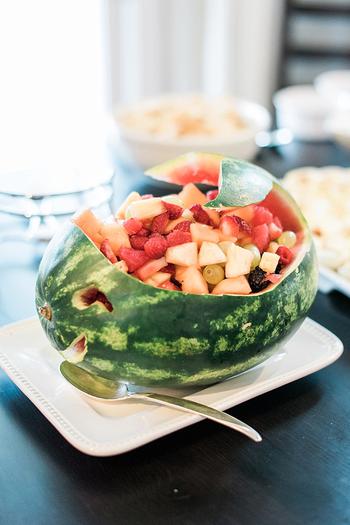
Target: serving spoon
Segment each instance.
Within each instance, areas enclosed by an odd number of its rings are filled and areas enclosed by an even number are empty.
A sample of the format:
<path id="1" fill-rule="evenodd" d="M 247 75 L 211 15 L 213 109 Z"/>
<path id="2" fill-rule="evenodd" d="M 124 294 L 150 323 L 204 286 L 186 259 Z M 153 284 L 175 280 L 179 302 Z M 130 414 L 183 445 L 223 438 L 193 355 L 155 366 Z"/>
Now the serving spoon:
<path id="1" fill-rule="evenodd" d="M 67 361 L 63 361 L 60 366 L 61 373 L 66 380 L 77 389 L 91 397 L 98 399 L 111 400 L 124 400 L 132 397 L 158 403 L 162 405 L 168 406 L 199 415 L 224 425 L 245 435 L 256 442 L 260 442 L 262 439 L 259 433 L 243 422 L 238 419 L 233 417 L 226 413 L 188 399 L 152 392 L 135 392 L 129 391 L 127 385 L 94 375 Z"/>

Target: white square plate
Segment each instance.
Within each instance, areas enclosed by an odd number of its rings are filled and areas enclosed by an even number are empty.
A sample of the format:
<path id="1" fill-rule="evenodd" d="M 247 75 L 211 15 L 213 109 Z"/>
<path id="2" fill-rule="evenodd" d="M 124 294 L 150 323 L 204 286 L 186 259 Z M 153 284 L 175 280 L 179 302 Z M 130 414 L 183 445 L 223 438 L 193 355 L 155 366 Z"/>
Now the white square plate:
<path id="1" fill-rule="evenodd" d="M 178 410 L 132 399 L 124 401 L 92 401 L 78 392 L 62 378 L 59 372 L 60 356 L 49 344 L 37 319 L 30 319 L 0 328 L 0 365 L 12 380 L 56 428 L 66 440 L 81 451 L 94 456 L 107 456 L 120 454 L 199 421 L 202 417 L 184 413 Z M 307 318 L 299 330 L 281 351 L 257 367 L 234 378 L 208 388 L 176 391 L 176 395 L 187 396 L 196 401 L 224 410 L 312 373 L 332 363 L 341 355 L 343 348 L 341 341 L 333 334 L 312 320 Z"/>

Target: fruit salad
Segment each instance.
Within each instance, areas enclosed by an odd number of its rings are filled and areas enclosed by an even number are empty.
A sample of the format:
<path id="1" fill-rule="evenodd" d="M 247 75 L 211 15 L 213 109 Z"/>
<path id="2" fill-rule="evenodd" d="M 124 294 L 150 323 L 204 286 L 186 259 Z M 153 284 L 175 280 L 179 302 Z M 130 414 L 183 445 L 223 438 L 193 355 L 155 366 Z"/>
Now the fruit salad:
<path id="1" fill-rule="evenodd" d="M 297 242 L 297 234 L 290 230 L 284 231 L 280 219 L 261 203 L 235 208 L 211 209 L 203 207 L 206 203 L 216 198 L 218 191 L 213 189 L 205 194 L 193 183 L 189 183 L 177 194 L 156 197 L 132 192 L 120 207 L 114 218 L 103 224 L 89 209 L 74 218 L 75 222 L 96 245 L 105 257 L 120 270 L 128 273 L 148 285 L 168 290 L 196 294 L 233 294 L 246 295 L 259 292 L 280 280 L 284 270 L 294 259 Z"/>

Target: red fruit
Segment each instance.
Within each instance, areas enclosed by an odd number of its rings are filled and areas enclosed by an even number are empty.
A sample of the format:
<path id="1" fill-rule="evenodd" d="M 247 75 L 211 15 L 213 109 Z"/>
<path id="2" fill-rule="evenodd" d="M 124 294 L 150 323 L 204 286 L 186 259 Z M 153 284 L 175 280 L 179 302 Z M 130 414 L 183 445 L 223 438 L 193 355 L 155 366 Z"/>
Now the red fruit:
<path id="1" fill-rule="evenodd" d="M 236 216 L 231 216 L 227 215 L 223 217 L 222 217 L 220 221 L 219 228 L 224 235 L 234 237 L 238 237 L 240 229 L 240 219 Z"/>
<path id="2" fill-rule="evenodd" d="M 274 284 L 278 282 L 281 278 L 282 276 L 283 275 L 279 274 L 272 273 L 267 275 L 266 276 L 265 280 L 269 281 Z"/>
<path id="3" fill-rule="evenodd" d="M 128 267 L 128 272 L 133 272 L 145 264 L 150 259 L 148 255 L 142 250 L 136 250 L 136 249 L 121 247 L 119 253 L 119 255 L 122 260 L 124 260 Z"/>
<path id="4" fill-rule="evenodd" d="M 273 215 L 272 214 L 266 207 L 262 206 L 255 206 L 254 214 L 252 222 L 253 226 L 256 226 L 264 224 L 269 224 L 271 223 L 273 219 Z"/>
<path id="5" fill-rule="evenodd" d="M 191 221 L 184 221 L 180 223 L 179 223 L 175 226 L 173 231 L 177 231 L 190 232 L 190 229 Z"/>
<path id="6" fill-rule="evenodd" d="M 133 248 L 137 250 L 143 250 L 146 243 L 147 243 L 148 239 L 148 237 L 139 235 L 133 235 L 129 238 L 132 248 Z"/>
<path id="7" fill-rule="evenodd" d="M 161 269 L 162 272 L 167 273 L 172 273 L 170 274 L 175 275 L 176 269 L 174 264 L 170 263 L 169 264 Z"/>
<path id="8" fill-rule="evenodd" d="M 213 200 L 217 197 L 218 193 L 218 190 L 211 190 L 207 192 L 206 195 L 209 201 L 212 200 Z"/>
<path id="9" fill-rule="evenodd" d="M 150 277 L 155 273 L 165 266 L 166 262 L 165 257 L 155 260 L 154 259 L 148 260 L 148 262 L 138 269 L 133 275 L 138 278 L 144 281 Z"/>
<path id="10" fill-rule="evenodd" d="M 168 212 L 164 212 L 153 219 L 151 226 L 151 231 L 155 233 L 159 233 L 161 234 L 165 232 L 165 229 L 169 221 L 169 219 Z"/>
<path id="11" fill-rule="evenodd" d="M 139 219 L 135 218 L 130 218 L 123 223 L 123 225 L 129 235 L 134 235 L 138 233 L 143 227 L 143 224 Z"/>
<path id="12" fill-rule="evenodd" d="M 150 232 L 147 228 L 143 227 L 142 228 L 137 234 L 139 236 L 147 236 L 151 233 Z"/>
<path id="13" fill-rule="evenodd" d="M 269 230 L 270 240 L 272 241 L 276 239 L 282 234 L 283 230 L 281 223 L 278 217 L 274 217 L 272 222 L 269 225 Z"/>
<path id="14" fill-rule="evenodd" d="M 141 200 L 144 200 L 149 199 L 154 197 L 153 194 L 145 194 L 141 196 Z"/>
<path id="15" fill-rule="evenodd" d="M 174 220 L 178 218 L 182 215 L 183 209 L 182 207 L 165 201 L 162 201 L 162 202 L 166 209 L 167 210 L 169 219 Z"/>
<path id="16" fill-rule="evenodd" d="M 166 281 L 159 286 L 159 288 L 176 291 L 180 291 L 180 288 L 175 285 L 175 284 L 168 280 L 169 281 Z"/>
<path id="17" fill-rule="evenodd" d="M 188 232 L 181 231 L 177 230 L 174 230 L 167 235 L 167 243 L 168 247 L 179 245 L 185 243 L 192 242 L 192 238 L 190 233 Z"/>
<path id="18" fill-rule="evenodd" d="M 280 260 L 281 264 L 286 265 L 287 265 L 293 260 L 294 256 L 291 250 L 285 246 L 279 246 L 277 250 L 276 249 L 276 254 L 280 256 Z"/>
<path id="19" fill-rule="evenodd" d="M 159 235 L 148 239 L 144 247 L 145 252 L 150 258 L 154 259 L 158 259 L 162 257 L 165 253 L 168 247 L 167 242 L 165 238 Z"/>
<path id="20" fill-rule="evenodd" d="M 252 229 L 252 241 L 258 248 L 260 252 L 264 252 L 267 247 L 270 241 L 269 233 L 269 229 L 267 224 L 264 224 L 256 226 Z"/>
<path id="21" fill-rule="evenodd" d="M 117 262 L 117 258 L 114 253 L 111 247 L 110 242 L 108 239 L 104 239 L 101 244 L 100 249 L 100 250 L 105 257 L 112 263 L 116 263 Z"/>
<path id="22" fill-rule="evenodd" d="M 195 221 L 199 222 L 200 223 L 208 225 L 212 225 L 212 222 L 209 216 L 205 210 L 204 210 L 200 204 L 194 204 L 190 209 L 190 210 L 193 214 Z"/>
<path id="23" fill-rule="evenodd" d="M 239 224 L 240 232 L 246 236 L 251 234 L 251 226 L 243 219 L 239 217 L 236 218 L 239 220 Z"/>

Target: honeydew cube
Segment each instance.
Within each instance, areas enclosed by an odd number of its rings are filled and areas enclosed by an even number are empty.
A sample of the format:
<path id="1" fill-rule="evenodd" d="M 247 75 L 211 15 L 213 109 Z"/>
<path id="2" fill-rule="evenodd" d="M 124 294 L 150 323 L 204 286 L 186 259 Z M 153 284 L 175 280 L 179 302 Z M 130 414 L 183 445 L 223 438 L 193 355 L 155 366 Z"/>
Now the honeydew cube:
<path id="1" fill-rule="evenodd" d="M 178 196 L 184 204 L 185 208 L 189 208 L 195 204 L 199 204 L 204 205 L 207 201 L 206 195 L 201 192 L 193 183 L 189 183 L 184 186 L 182 190 L 178 195 Z"/>
<path id="2" fill-rule="evenodd" d="M 228 247 L 227 254 L 227 262 L 225 268 L 225 274 L 227 278 L 231 278 L 244 275 L 250 273 L 251 264 L 254 256 L 252 252 L 234 244 Z"/>
<path id="3" fill-rule="evenodd" d="M 190 266 L 185 269 L 182 273 L 180 282 L 182 286 L 182 291 L 195 294 L 208 294 L 209 292 L 207 283 L 204 278 L 201 271 L 194 266 Z"/>
<path id="4" fill-rule="evenodd" d="M 158 286 L 163 283 L 171 279 L 171 275 L 170 273 L 158 271 L 144 281 L 146 284 L 150 284 L 157 287 Z"/>
<path id="5" fill-rule="evenodd" d="M 141 196 L 138 192 L 132 191 L 127 197 L 120 206 L 116 213 L 116 218 L 121 219 L 125 219 L 125 212 L 128 206 L 133 202 L 139 200 L 141 200 Z"/>
<path id="6" fill-rule="evenodd" d="M 147 199 L 136 200 L 127 206 L 126 215 L 129 218 L 136 218 L 141 220 L 150 219 L 166 211 L 166 209 L 160 198 L 151 198 Z"/>
<path id="7" fill-rule="evenodd" d="M 194 242 L 190 242 L 174 246 L 169 247 L 166 252 L 165 257 L 167 263 L 175 264 L 181 266 L 197 266 L 198 262 L 197 244 Z"/>
<path id="8" fill-rule="evenodd" d="M 262 270 L 268 273 L 274 273 L 275 271 L 280 258 L 280 256 L 275 253 L 269 252 L 264 252 L 262 256 L 260 261 L 259 266 Z"/>
<path id="9" fill-rule="evenodd" d="M 194 223 L 190 225 L 190 230 L 193 241 L 197 243 L 199 248 L 201 246 L 202 242 L 206 241 L 214 243 L 219 243 L 219 235 L 218 231 L 207 225 L 199 223 Z"/>
<path id="10" fill-rule="evenodd" d="M 251 289 L 246 277 L 242 275 L 237 277 L 225 279 L 223 280 L 215 286 L 211 293 L 214 294 L 239 294 L 246 295 L 251 293 Z"/>
<path id="11" fill-rule="evenodd" d="M 226 256 L 219 246 L 218 244 L 210 242 L 204 241 L 201 246 L 199 253 L 198 260 L 200 266 L 205 266 L 214 264 L 218 264 L 226 262 Z"/>
<path id="12" fill-rule="evenodd" d="M 116 222 L 108 224 L 108 223 L 102 225 L 100 232 L 103 238 L 104 239 L 108 239 L 111 247 L 115 255 L 119 255 L 119 251 L 121 247 L 125 247 L 129 248 L 131 247 L 128 234 L 124 227 L 120 224 Z"/>
<path id="13" fill-rule="evenodd" d="M 228 249 L 230 246 L 234 245 L 234 242 L 225 240 L 218 243 L 218 244 L 220 248 L 224 253 L 226 255 L 227 255 Z"/>

